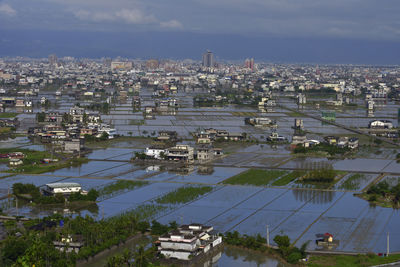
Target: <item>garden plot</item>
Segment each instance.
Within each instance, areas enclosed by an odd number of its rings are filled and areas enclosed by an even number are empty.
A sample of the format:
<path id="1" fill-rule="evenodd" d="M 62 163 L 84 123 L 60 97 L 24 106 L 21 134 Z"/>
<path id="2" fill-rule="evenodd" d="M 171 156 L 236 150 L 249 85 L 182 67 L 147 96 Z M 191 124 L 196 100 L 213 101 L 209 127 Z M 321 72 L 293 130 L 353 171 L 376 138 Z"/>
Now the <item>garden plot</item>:
<path id="1" fill-rule="evenodd" d="M 274 181 L 274 182 L 270 185 L 275 186 L 296 187 L 295 181 L 306 174 L 306 171 L 302 171 L 294 170 L 280 177 Z"/>
<path id="2" fill-rule="evenodd" d="M 342 190 L 350 190 L 359 191 L 366 187 L 369 184 L 377 177 L 377 174 L 371 174 L 353 173 L 349 173 L 344 177 L 335 185 L 335 189 Z"/>
<path id="3" fill-rule="evenodd" d="M 279 170 L 275 170 L 253 169 L 249 169 L 239 174 L 229 178 L 223 181 L 223 184 L 241 185 L 245 185 L 266 186 L 268 185 L 272 182 L 282 176 L 287 174 L 287 171 Z"/>

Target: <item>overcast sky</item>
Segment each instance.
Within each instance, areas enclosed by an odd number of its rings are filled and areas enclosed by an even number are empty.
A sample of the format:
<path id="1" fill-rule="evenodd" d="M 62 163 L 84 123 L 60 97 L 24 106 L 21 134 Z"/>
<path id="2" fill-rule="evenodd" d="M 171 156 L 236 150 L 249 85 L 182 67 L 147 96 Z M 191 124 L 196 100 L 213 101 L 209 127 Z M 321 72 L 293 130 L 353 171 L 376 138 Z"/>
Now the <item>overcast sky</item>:
<path id="1" fill-rule="evenodd" d="M 5 29 L 28 29 L 118 31 L 169 30 L 210 33 L 227 33 L 255 35 L 271 34 L 281 36 L 321 36 L 378 39 L 400 39 L 400 0 L 394 0 L 0 0 L 0 28 Z"/>
<path id="2" fill-rule="evenodd" d="M 228 34 L 246 37 L 295 38 L 335 38 L 353 40 L 382 41 L 400 42 L 400 0 L 394 0 L 0 0 L 0 31 L 21 30 L 99 32 L 147 33 L 158 32 L 164 32 L 208 34 Z"/>

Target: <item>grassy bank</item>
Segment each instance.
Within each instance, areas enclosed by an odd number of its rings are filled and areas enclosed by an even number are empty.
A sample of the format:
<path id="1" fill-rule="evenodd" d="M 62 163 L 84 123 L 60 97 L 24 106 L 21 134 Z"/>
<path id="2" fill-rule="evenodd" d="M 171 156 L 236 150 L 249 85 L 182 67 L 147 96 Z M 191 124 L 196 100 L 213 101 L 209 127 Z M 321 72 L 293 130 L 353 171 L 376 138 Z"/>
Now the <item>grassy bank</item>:
<path id="1" fill-rule="evenodd" d="M 137 125 L 141 126 L 139 125 L 144 125 L 145 123 L 145 121 L 143 120 L 129 120 L 129 125 Z"/>
<path id="2" fill-rule="evenodd" d="M 274 170 L 273 170 L 250 169 L 230 178 L 227 179 L 223 181 L 223 184 L 243 185 L 247 185 L 264 186 L 268 184 L 273 180 L 287 173 L 286 171 Z"/>
<path id="3" fill-rule="evenodd" d="M 277 180 L 272 183 L 272 186 L 283 186 L 288 184 L 296 179 L 305 175 L 306 173 L 306 171 L 298 171 L 296 170 L 292 172 L 283 176 Z"/>
<path id="4" fill-rule="evenodd" d="M 157 199 L 156 202 L 160 204 L 177 204 L 186 203 L 196 199 L 200 196 L 212 191 L 213 188 L 210 186 L 203 186 L 201 187 L 182 187 L 163 196 Z"/>
<path id="5" fill-rule="evenodd" d="M 12 128 L 10 127 L 0 127 L 0 135 L 7 134 L 8 134 L 12 132 Z"/>
<path id="6" fill-rule="evenodd" d="M 99 190 L 99 196 L 104 198 L 105 197 L 111 196 L 116 194 L 121 191 L 127 190 L 131 190 L 137 187 L 140 187 L 148 184 L 148 182 L 136 181 L 118 180 L 116 182 L 106 186 Z"/>
<path id="7" fill-rule="evenodd" d="M 320 255 L 316 256 L 316 255 L 310 257 L 309 261 L 308 266 L 315 267 L 332 266 L 330 267 L 357 266 L 372 266 L 382 264 L 390 263 L 400 261 L 400 254 L 394 255 L 390 255 L 387 257 L 382 257 L 372 254 L 367 255 L 359 255 L 355 256 L 343 255 Z"/>
<path id="8" fill-rule="evenodd" d="M 5 113 L 0 113 L 0 118 L 13 118 L 17 116 L 18 114 L 19 113 L 4 112 Z"/>
<path id="9" fill-rule="evenodd" d="M 54 163 L 46 164 L 24 165 L 18 167 L 11 170 L 10 171 L 14 173 L 15 173 L 38 174 L 55 171 L 59 169 L 70 167 L 75 167 L 81 165 L 81 164 L 89 162 L 90 161 L 86 158 L 75 158 L 66 161 Z"/>

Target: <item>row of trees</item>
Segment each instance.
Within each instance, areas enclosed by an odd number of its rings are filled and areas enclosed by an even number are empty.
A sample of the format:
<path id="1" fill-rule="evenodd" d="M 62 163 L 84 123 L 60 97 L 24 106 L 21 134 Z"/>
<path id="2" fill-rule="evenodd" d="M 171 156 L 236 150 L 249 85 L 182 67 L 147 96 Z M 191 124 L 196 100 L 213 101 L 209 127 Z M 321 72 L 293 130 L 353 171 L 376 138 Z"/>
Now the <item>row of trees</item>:
<path id="1" fill-rule="evenodd" d="M 41 204 L 53 204 L 64 203 L 66 199 L 63 194 L 56 194 L 53 196 L 46 196 L 41 194 L 39 187 L 32 184 L 14 183 L 12 189 L 14 194 L 18 197 L 22 197 L 30 200 L 34 203 Z M 95 189 L 91 189 L 86 196 L 78 192 L 73 193 L 67 197 L 70 202 L 79 201 L 96 201 L 99 195 L 99 194 Z"/>
<path id="2" fill-rule="evenodd" d="M 160 235 L 177 228 L 176 222 L 172 222 L 168 225 L 164 225 L 152 220 L 151 224 L 146 221 L 137 221 L 135 213 L 128 213 L 105 220 L 97 221 L 89 216 L 72 218 L 65 218 L 60 215 L 54 215 L 40 219 L 33 220 L 26 223 L 26 227 L 51 221 L 55 222 L 63 221 L 63 225 L 56 228 L 48 228 L 44 231 L 33 230 L 30 228 L 25 229 L 22 236 L 16 236 L 15 233 L 22 230 L 16 227 L 9 231 L 9 235 L 0 248 L 0 266 L 75 266 L 77 259 L 86 259 L 106 249 L 125 241 L 129 237 L 139 232 L 145 233 L 149 231 L 154 235 Z M 63 236 L 67 235 L 76 236 L 81 236 L 84 241 L 84 245 L 78 253 L 72 252 L 68 254 L 55 249 L 52 241 L 59 240 Z M 144 265 L 146 262 L 143 257 L 135 258 L 135 265 L 126 265 L 129 266 L 148 266 L 139 264 L 141 261 Z M 114 265 L 108 266 L 124 266 L 118 257 L 113 259 Z"/>
<path id="3" fill-rule="evenodd" d="M 367 194 L 369 195 L 369 201 L 376 201 L 379 196 L 389 199 L 394 203 L 392 204 L 399 204 L 400 202 L 400 183 L 394 186 L 390 186 L 388 182 L 384 181 L 372 186 L 367 190 Z"/>
<path id="4" fill-rule="evenodd" d="M 330 155 L 333 156 L 339 154 L 343 154 L 351 150 L 347 147 L 340 147 L 338 146 L 325 143 L 321 143 L 307 148 L 301 145 L 296 146 L 296 148 L 292 151 L 296 154 L 297 153 L 309 153 L 322 151 L 320 152 L 326 152 Z"/>
<path id="5" fill-rule="evenodd" d="M 277 244 L 278 248 L 278 253 L 288 262 L 293 264 L 297 263 L 301 259 L 306 257 L 306 248 L 309 243 L 305 243 L 299 248 L 292 245 L 288 236 L 286 235 L 276 235 L 273 240 Z M 259 234 L 255 236 L 241 235 L 236 231 L 225 233 L 224 238 L 224 242 L 230 245 L 238 246 L 243 247 L 250 249 L 261 251 L 263 252 L 267 250 L 266 239 Z"/>
<path id="6" fill-rule="evenodd" d="M 300 248 L 294 247 L 296 246 L 291 245 L 290 238 L 286 235 L 280 236 L 282 235 L 276 235 L 273 240 L 277 244 L 278 248 L 278 251 L 283 258 L 288 262 L 293 264 L 298 263 L 300 259 L 302 259 L 306 257 L 306 250 L 308 243 L 308 242 L 304 243 Z"/>
<path id="7" fill-rule="evenodd" d="M 315 169 L 317 170 L 312 170 L 307 173 L 301 180 L 307 183 L 315 183 L 313 182 L 322 183 L 333 183 L 336 175 L 336 171 L 333 169 Z"/>

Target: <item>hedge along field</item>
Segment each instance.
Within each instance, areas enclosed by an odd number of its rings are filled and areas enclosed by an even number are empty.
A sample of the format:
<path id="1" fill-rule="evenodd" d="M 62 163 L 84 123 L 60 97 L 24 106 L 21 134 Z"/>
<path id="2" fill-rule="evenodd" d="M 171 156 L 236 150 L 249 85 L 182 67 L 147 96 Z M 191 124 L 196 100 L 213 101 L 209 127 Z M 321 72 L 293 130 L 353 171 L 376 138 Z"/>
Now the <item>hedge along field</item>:
<path id="1" fill-rule="evenodd" d="M 283 176 L 277 180 L 272 183 L 272 186 L 283 186 L 288 184 L 296 179 L 305 175 L 306 173 L 306 171 L 299 171 L 295 170 L 295 171 L 289 173 Z"/>
<path id="2" fill-rule="evenodd" d="M 212 191 L 214 187 L 208 186 L 203 186 L 201 187 L 182 187 L 175 190 L 167 194 L 156 199 L 156 202 L 160 204 L 180 204 L 184 203 L 189 202 L 196 199 L 200 196 Z"/>
<path id="3" fill-rule="evenodd" d="M 227 179 L 222 182 L 223 184 L 242 185 L 247 185 L 264 186 L 268 184 L 275 179 L 287 173 L 287 171 L 275 170 L 250 169 L 230 178 Z"/>

